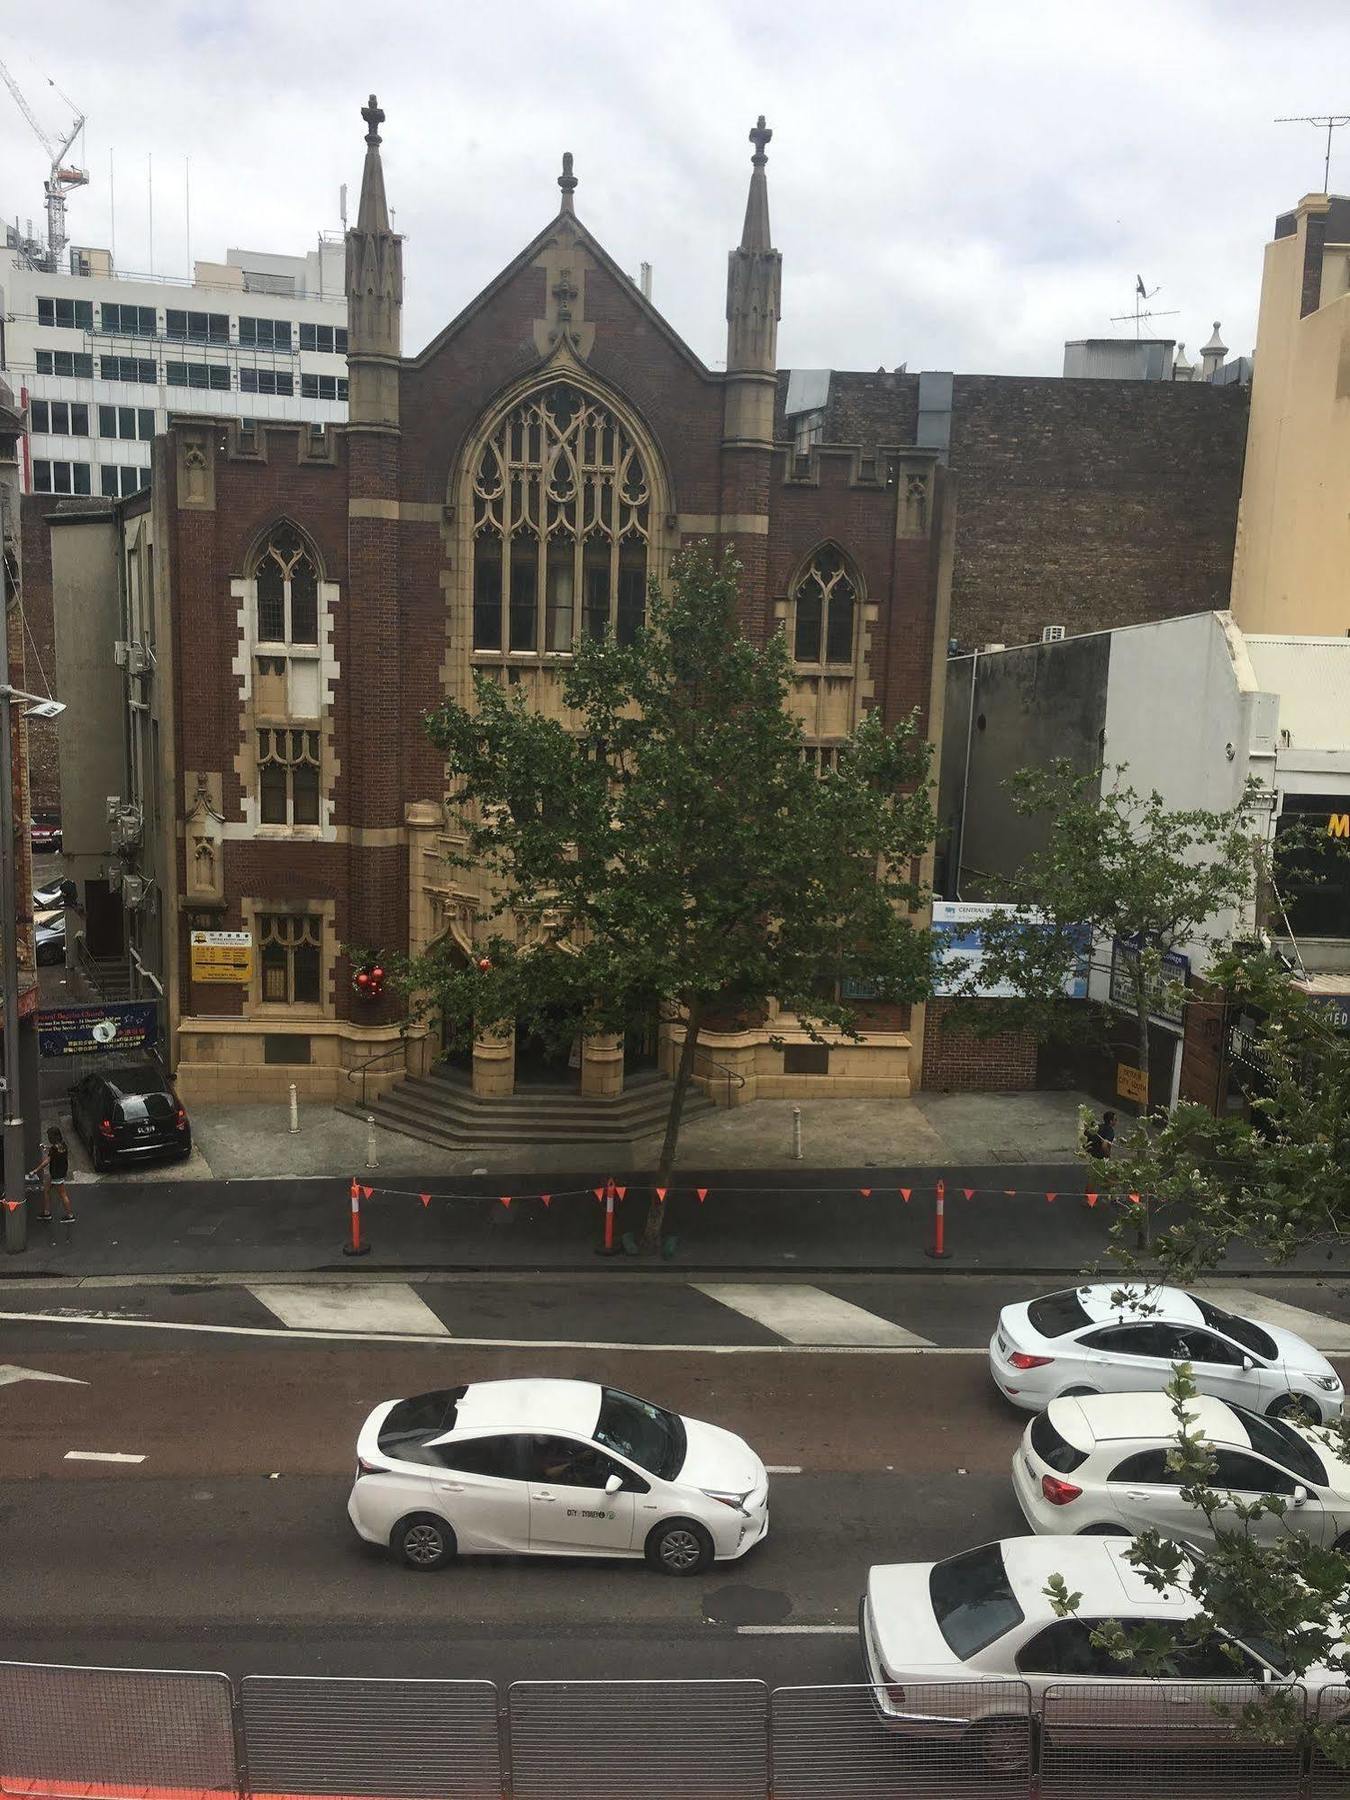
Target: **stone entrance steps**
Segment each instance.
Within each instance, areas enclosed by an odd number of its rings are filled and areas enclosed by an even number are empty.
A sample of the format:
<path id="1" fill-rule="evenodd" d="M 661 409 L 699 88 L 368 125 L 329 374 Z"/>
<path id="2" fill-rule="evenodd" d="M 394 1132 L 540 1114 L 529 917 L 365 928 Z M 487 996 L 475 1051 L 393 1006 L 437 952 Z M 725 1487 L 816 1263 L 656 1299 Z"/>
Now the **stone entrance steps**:
<path id="1" fill-rule="evenodd" d="M 378 1124 L 412 1138 L 448 1149 L 508 1144 L 568 1141 L 627 1142 L 664 1131 L 671 1095 L 670 1080 L 646 1070 L 629 1078 L 623 1093 L 615 1099 L 584 1098 L 573 1088 L 526 1085 L 512 1095 L 494 1099 L 475 1098 L 465 1076 L 439 1071 L 424 1077 L 408 1077 L 370 1104 L 340 1103 L 336 1110 L 357 1118 L 373 1117 Z M 691 1088 L 685 1100 L 684 1120 L 711 1110 L 711 1103 L 699 1089 Z"/>

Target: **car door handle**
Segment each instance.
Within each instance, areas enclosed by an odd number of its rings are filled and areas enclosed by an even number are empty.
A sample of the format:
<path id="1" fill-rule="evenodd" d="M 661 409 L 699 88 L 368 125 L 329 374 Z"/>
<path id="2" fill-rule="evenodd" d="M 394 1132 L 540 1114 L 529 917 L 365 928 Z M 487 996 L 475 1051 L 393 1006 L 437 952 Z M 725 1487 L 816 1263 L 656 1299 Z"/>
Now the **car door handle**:
<path id="1" fill-rule="evenodd" d="M 464 1484 L 455 1482 L 439 1482 L 435 1485 L 440 1492 L 461 1493 L 465 1491 Z"/>
<path id="2" fill-rule="evenodd" d="M 540 1502 L 553 1503 L 557 1503 L 557 1496 L 546 1490 L 536 1490 L 532 1492 L 531 1498 Z"/>

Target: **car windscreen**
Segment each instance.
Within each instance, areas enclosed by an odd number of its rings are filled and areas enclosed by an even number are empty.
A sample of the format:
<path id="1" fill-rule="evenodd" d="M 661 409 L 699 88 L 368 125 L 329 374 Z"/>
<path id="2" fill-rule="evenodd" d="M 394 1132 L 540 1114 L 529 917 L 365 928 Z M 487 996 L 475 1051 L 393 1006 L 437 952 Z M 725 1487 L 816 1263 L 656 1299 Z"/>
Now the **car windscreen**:
<path id="1" fill-rule="evenodd" d="M 1058 1337 L 1090 1323 L 1090 1316 L 1082 1305 L 1076 1290 L 1063 1290 L 1033 1301 L 1028 1305 L 1028 1319 L 1037 1332 L 1046 1337 Z"/>
<path id="2" fill-rule="evenodd" d="M 1068 1474 L 1078 1468 L 1086 1459 L 1086 1454 L 1069 1443 L 1050 1422 L 1048 1413 L 1039 1413 L 1033 1421 L 1030 1430 L 1031 1445 L 1043 1461 L 1059 1473 Z"/>
<path id="3" fill-rule="evenodd" d="M 419 1448 L 428 1440 L 439 1436 L 452 1429 L 456 1422 L 457 1406 L 466 1391 L 466 1384 L 452 1389 L 429 1392 L 396 1402 L 380 1426 L 378 1434 L 379 1449 L 386 1455 L 407 1460 L 420 1460 L 408 1455 L 410 1448 Z"/>
<path id="4" fill-rule="evenodd" d="M 960 1660 L 966 1660 L 1024 1621 L 1024 1614 L 1010 1587 L 1000 1545 L 996 1543 L 977 1548 L 933 1565 L 929 1581 L 930 1599 L 936 1621 L 949 1648 Z"/>
<path id="5" fill-rule="evenodd" d="M 1254 1354 L 1269 1360 L 1278 1359 L 1278 1349 L 1274 1340 L 1259 1326 L 1252 1321 L 1229 1313 L 1198 1296 L 1191 1294 L 1190 1298 L 1199 1311 L 1205 1323 L 1215 1330 L 1221 1332 Z"/>
<path id="6" fill-rule="evenodd" d="M 673 1479 L 682 1467 L 686 1452 L 686 1432 L 678 1415 L 622 1391 L 607 1387 L 603 1389 L 599 1417 L 593 1434 L 597 1442 L 627 1458 L 660 1479 Z"/>
<path id="7" fill-rule="evenodd" d="M 1284 1421 L 1259 1415 L 1245 1408 L 1235 1406 L 1231 1409 L 1241 1421 L 1246 1430 L 1253 1449 L 1281 1465 L 1301 1481 L 1320 1486 L 1326 1485 L 1328 1477 L 1324 1464 L 1306 1438 Z"/>

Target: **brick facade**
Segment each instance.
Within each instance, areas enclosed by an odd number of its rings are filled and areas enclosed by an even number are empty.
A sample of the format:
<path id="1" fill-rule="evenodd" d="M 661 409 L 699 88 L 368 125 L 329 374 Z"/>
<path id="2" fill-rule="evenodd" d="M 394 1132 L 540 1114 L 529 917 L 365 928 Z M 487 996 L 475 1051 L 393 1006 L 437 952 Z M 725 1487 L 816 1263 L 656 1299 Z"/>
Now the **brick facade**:
<path id="1" fill-rule="evenodd" d="M 924 1088 L 939 1091 L 1020 1091 L 1035 1088 L 1037 1079 L 1037 1040 L 1028 1031 L 1005 1031 L 983 1037 L 951 1018 L 952 1003 L 938 1000 L 927 1006 L 922 1078 Z"/>
<path id="2" fill-rule="evenodd" d="M 46 692 L 60 694 L 54 631 L 51 544 L 46 519 L 54 504 L 50 496 L 24 495 L 20 500 L 23 582 L 23 611 L 26 659 L 32 679 Z M 28 720 L 27 733 L 31 809 L 60 813 L 60 795 L 57 722 L 44 720 Z"/>

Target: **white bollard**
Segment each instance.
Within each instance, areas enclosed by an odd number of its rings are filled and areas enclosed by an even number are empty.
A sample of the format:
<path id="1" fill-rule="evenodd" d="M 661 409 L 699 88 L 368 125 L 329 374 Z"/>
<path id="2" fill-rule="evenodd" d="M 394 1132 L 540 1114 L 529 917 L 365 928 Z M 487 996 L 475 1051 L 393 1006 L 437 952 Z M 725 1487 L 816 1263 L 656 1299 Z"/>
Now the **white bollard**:
<path id="1" fill-rule="evenodd" d="M 378 1156 L 375 1121 L 372 1115 L 368 1115 L 366 1120 L 367 1126 L 366 1168 L 375 1169 L 378 1165 Z"/>
<path id="2" fill-rule="evenodd" d="M 799 1106 L 794 1105 L 792 1112 L 792 1156 L 794 1160 L 802 1160 L 803 1153 L 802 1144 L 801 1110 Z"/>
<path id="3" fill-rule="evenodd" d="M 289 1086 L 289 1106 L 290 1118 L 289 1129 L 291 1133 L 297 1133 L 299 1129 L 298 1100 L 297 1085 L 292 1082 Z"/>

